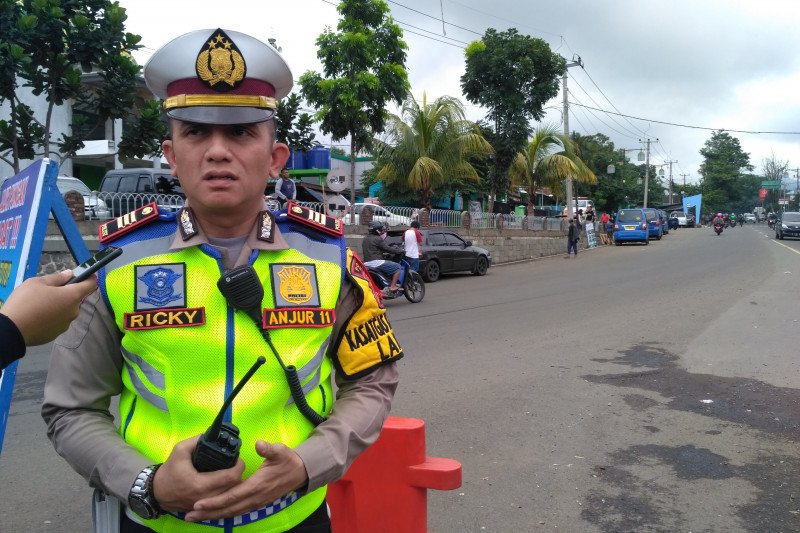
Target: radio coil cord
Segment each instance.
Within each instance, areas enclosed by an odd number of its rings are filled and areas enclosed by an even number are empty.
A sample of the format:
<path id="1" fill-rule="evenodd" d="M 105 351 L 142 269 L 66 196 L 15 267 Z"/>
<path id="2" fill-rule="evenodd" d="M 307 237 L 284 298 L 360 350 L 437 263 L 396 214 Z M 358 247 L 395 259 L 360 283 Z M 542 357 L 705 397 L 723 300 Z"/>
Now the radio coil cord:
<path id="1" fill-rule="evenodd" d="M 252 318 L 283 370 L 289 387 L 291 396 L 301 414 L 316 427 L 326 419 L 312 409 L 308 403 L 303 391 L 295 365 L 286 366 L 274 345 L 267 329 L 263 327 L 261 316 L 261 303 L 264 293 L 263 287 L 253 267 L 249 265 L 242 265 L 224 273 L 217 284 L 220 291 L 228 303 L 235 309 L 244 311 Z"/>

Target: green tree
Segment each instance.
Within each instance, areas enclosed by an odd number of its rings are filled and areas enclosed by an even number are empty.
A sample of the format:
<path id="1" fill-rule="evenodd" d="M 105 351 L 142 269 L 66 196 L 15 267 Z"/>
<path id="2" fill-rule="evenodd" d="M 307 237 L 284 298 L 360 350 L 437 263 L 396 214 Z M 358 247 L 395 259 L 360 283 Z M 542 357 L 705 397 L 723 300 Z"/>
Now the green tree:
<path id="1" fill-rule="evenodd" d="M 763 180 L 780 181 L 782 185 L 789 169 L 789 162 L 777 159 L 773 153 L 770 159 L 764 158 L 762 162 Z M 781 189 L 768 189 L 764 204 L 768 206 L 770 211 L 775 211 L 779 206 L 778 201 L 782 193 Z"/>
<path id="2" fill-rule="evenodd" d="M 429 104 L 424 93 L 421 104 L 411 95 L 403 104 L 400 116 L 391 114 L 388 125 L 386 142 L 375 140 L 378 167 L 377 180 L 388 185 L 401 183 L 415 195 L 420 206 L 430 209 L 433 198 L 449 185 L 466 181 L 477 182 L 479 178 L 476 171 L 467 159 L 470 155 L 491 153 L 492 149 L 475 124 L 465 119 L 463 106 L 457 99 L 444 95 Z"/>
<path id="3" fill-rule="evenodd" d="M 559 92 L 559 77 L 565 72 L 566 64 L 562 57 L 552 52 L 548 44 L 544 40 L 520 34 L 513 28 L 500 32 L 490 27 L 481 39 L 472 43 L 465 49 L 466 69 L 461 78 L 461 87 L 468 101 L 488 108 L 487 120 L 496 133 L 493 145 L 495 152 L 494 164 L 491 173 L 491 203 L 497 194 L 505 192 L 509 185 L 508 170 L 517 154 L 524 146 L 531 132 L 530 121 L 542 119 L 544 105 Z"/>
<path id="4" fill-rule="evenodd" d="M 278 141 L 287 144 L 292 150 L 307 151 L 315 145 L 320 144 L 315 141 L 315 134 L 312 127 L 314 122 L 313 118 L 309 113 L 300 112 L 300 107 L 302 100 L 298 93 L 293 93 L 281 102 L 276 115 L 276 137 Z"/>
<path id="5" fill-rule="evenodd" d="M 10 119 L 0 121 L 0 158 L 19 172 L 20 160 L 55 154 L 63 158 L 71 157 L 81 148 L 88 132 L 109 119 L 128 117 L 134 105 L 137 76 L 140 69 L 129 53 L 139 48 L 140 37 L 123 31 L 127 12 L 115 2 L 104 0 L 0 0 L 0 51 L 2 70 L 0 77 L 0 103 L 8 103 Z M 75 113 L 70 133 L 53 140 L 51 132 L 53 109 L 68 102 L 77 110 L 91 110 L 91 113 Z M 35 117 L 31 108 L 20 100 L 20 87 L 28 87 L 36 97 L 44 95 L 48 104 L 44 116 Z M 100 81 L 96 84 L 83 83 L 81 72 L 97 71 Z"/>
<path id="6" fill-rule="evenodd" d="M 712 132 L 711 138 L 706 141 L 699 153 L 705 158 L 698 172 L 702 176 L 703 202 L 710 212 L 724 211 L 728 212 L 746 200 L 747 184 L 742 181 L 745 171 L 752 171 L 754 167 L 750 164 L 749 155 L 742 151 L 740 143 L 738 139 L 723 131 Z"/>
<path id="7" fill-rule="evenodd" d="M 596 176 L 586 165 L 581 158 L 579 145 L 567 136 L 558 132 L 554 126 L 540 126 L 522 151 L 517 154 L 509 170 L 513 185 L 526 187 L 528 199 L 528 213 L 533 213 L 536 187 L 550 187 L 557 196 L 563 195 L 562 184 L 569 176 L 573 176 L 579 182 L 589 184 L 596 183 Z"/>
<path id="8" fill-rule="evenodd" d="M 389 9 L 385 0 L 342 0 L 336 7 L 341 16 L 335 33 L 329 27 L 317 38 L 318 56 L 323 66 L 324 75 L 309 70 L 300 77 L 301 91 L 305 100 L 318 109 L 316 117 L 320 122 L 320 129 L 335 141 L 350 137 L 351 176 L 355 176 L 355 156 L 362 150 L 369 147 L 373 136 L 383 131 L 387 115 L 385 107 L 389 101 L 402 102 L 409 88 L 405 64 L 407 44 L 402 40 L 402 31 L 389 15 Z M 350 194 L 351 206 L 355 203 L 355 185 Z"/>

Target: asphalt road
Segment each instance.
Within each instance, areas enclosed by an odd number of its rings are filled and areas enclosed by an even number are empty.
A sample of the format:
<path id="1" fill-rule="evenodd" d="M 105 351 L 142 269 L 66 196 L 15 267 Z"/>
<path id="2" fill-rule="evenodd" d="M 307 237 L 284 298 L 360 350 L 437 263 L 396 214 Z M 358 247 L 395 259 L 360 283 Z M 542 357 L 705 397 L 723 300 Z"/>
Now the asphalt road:
<path id="1" fill-rule="evenodd" d="M 775 241 L 764 224 L 728 230 L 717 237 L 710 228 L 681 229 L 647 246 L 605 247 L 580 253 L 577 259 L 552 258 L 491 268 L 487 277 L 451 276 L 429 285 L 425 300 L 418 305 L 395 299 L 387 304 L 393 326 L 406 352 L 393 414 L 426 420 L 428 455 L 455 458 L 463 464 L 463 486 L 456 491 L 430 492 L 428 523 L 432 532 L 535 531 L 600 532 L 644 531 L 773 532 L 800 531 L 800 399 L 796 342 L 799 325 L 796 301 L 800 284 L 800 241 Z M 49 445 L 38 413 L 49 350 L 36 348 L 21 364 L 0 470 L 0 531 L 87 531 L 90 491 Z"/>

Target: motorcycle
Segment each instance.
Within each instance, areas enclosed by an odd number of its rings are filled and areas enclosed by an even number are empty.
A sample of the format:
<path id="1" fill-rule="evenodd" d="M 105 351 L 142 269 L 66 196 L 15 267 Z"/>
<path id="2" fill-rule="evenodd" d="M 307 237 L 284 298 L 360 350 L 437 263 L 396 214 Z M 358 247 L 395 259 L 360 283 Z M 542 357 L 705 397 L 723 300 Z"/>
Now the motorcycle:
<path id="1" fill-rule="evenodd" d="M 775 224 L 775 219 L 773 218 L 769 218 L 768 221 L 768 227 L 771 229 L 773 229 Z"/>
<path id="2" fill-rule="evenodd" d="M 723 224 L 718 222 L 713 225 L 715 231 L 717 235 L 720 235 L 722 233 L 723 229 Z"/>
<path id="3" fill-rule="evenodd" d="M 401 267 L 401 271 L 398 283 L 401 287 L 398 291 L 390 292 L 386 290 L 391 285 L 391 279 L 386 277 L 383 273 L 368 267 L 367 269 L 373 281 L 379 289 L 383 290 L 383 299 L 393 299 L 403 295 L 410 303 L 418 303 L 424 298 L 425 292 L 425 284 L 420 274 L 412 269 L 409 263 L 403 258 L 402 254 L 398 253 Z"/>

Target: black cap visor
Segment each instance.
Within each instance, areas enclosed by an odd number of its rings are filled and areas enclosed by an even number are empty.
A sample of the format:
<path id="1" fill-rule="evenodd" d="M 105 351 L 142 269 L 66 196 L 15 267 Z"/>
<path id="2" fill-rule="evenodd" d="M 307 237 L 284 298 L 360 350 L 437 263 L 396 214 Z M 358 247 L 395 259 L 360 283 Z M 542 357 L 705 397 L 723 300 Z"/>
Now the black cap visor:
<path id="1" fill-rule="evenodd" d="M 193 107 L 175 108 L 167 111 L 167 116 L 171 118 L 187 122 L 202 124 L 217 124 L 222 125 L 259 123 L 272 119 L 275 113 L 275 109 L 266 109 L 250 107 L 222 106 L 195 106 Z"/>

